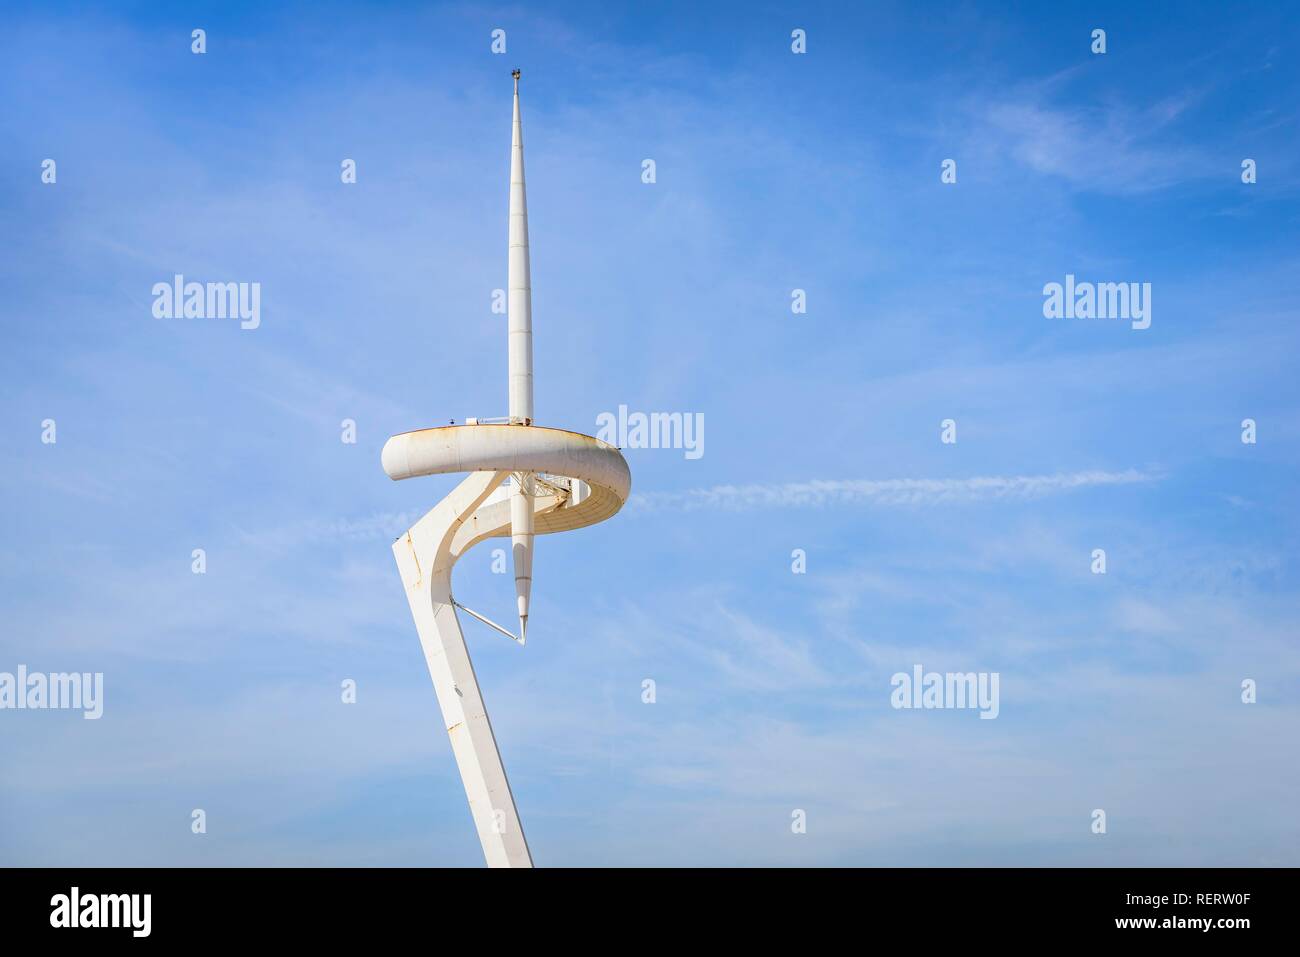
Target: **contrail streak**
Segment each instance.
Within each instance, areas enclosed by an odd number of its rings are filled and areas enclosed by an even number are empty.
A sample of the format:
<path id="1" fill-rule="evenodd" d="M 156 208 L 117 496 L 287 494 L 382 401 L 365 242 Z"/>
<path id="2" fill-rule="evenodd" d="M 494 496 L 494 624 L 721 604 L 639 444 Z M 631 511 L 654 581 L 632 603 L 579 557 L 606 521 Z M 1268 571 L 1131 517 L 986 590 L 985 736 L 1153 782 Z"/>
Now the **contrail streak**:
<path id="1" fill-rule="evenodd" d="M 642 510 L 669 509 L 681 510 L 716 509 L 737 511 L 763 508 L 818 507 L 835 504 L 913 505 L 952 504 L 992 500 L 1025 500 L 1092 486 L 1124 485 L 1158 480 L 1158 476 L 1131 469 L 1123 472 L 1090 471 L 1022 476 L 993 476 L 947 479 L 815 480 L 795 483 L 773 484 L 723 485 L 673 492 L 651 492 L 631 495 L 629 504 Z"/>

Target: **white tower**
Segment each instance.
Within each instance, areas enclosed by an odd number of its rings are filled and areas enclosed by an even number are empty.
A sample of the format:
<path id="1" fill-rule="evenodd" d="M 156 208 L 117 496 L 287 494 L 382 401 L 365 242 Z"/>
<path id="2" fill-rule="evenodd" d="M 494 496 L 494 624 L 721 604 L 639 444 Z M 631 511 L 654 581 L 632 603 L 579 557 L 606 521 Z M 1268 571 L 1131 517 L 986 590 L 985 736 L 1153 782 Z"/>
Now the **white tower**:
<path id="1" fill-rule="evenodd" d="M 511 160 L 508 285 L 509 415 L 501 420 L 468 419 L 465 425 L 427 429 L 395 435 L 384 445 L 382 467 L 394 481 L 427 474 L 472 473 L 394 543 L 393 549 L 486 860 L 490 866 L 532 866 L 532 860 L 457 616 L 458 608 L 523 645 L 528 622 L 534 536 L 584 527 L 611 517 L 623 506 L 630 488 L 630 471 L 619 450 L 591 436 L 533 425 L 531 294 L 520 112 L 516 69 Z M 475 544 L 487 538 L 511 536 L 520 629 L 518 637 L 453 599 L 450 574 L 455 562 Z"/>

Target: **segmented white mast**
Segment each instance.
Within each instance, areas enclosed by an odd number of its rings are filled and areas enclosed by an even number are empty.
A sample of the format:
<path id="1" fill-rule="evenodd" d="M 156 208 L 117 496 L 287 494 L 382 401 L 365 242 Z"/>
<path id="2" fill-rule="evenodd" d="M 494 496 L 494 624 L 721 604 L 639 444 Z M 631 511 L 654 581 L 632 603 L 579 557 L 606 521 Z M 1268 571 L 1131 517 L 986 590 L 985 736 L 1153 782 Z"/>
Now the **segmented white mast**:
<path id="1" fill-rule="evenodd" d="M 531 292 L 528 229 L 521 118 L 518 84 L 521 72 L 514 69 L 513 122 L 510 177 L 508 286 L 509 371 L 509 415 L 512 423 L 531 425 L 533 420 L 533 389 Z"/>
<path id="2" fill-rule="evenodd" d="M 513 73 L 514 83 L 509 212 L 508 321 L 509 418 L 512 424 L 533 425 L 533 372 L 530 269 L 521 118 L 518 86 L 521 73 L 517 68 Z M 512 547 L 521 642 L 526 639 L 526 634 L 532 578 L 532 563 L 534 540 L 533 473 L 515 474 L 515 490 L 511 497 Z"/>

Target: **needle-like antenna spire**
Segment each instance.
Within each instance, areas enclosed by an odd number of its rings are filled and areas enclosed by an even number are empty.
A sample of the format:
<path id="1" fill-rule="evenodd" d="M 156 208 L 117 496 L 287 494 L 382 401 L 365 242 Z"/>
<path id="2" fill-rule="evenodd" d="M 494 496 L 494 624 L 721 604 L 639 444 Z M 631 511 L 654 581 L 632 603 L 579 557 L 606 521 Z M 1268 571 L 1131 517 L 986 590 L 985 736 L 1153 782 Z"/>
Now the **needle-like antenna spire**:
<path id="1" fill-rule="evenodd" d="M 530 266 L 521 116 L 518 86 L 521 72 L 516 68 L 512 73 L 514 83 L 509 212 L 508 321 L 509 420 L 512 424 L 531 425 L 534 419 Z M 534 534 L 533 494 L 534 486 L 532 472 L 520 472 L 515 475 L 516 486 L 511 497 L 512 549 L 521 640 L 526 636 L 532 578 Z"/>

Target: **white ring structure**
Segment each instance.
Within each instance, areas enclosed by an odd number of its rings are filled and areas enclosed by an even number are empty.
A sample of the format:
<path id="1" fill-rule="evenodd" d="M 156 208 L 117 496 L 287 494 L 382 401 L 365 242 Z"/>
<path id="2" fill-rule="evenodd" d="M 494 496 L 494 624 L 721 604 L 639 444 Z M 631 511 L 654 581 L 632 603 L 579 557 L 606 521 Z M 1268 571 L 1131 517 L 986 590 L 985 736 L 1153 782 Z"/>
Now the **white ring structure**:
<path id="1" fill-rule="evenodd" d="M 535 532 L 543 534 L 581 528 L 608 519 L 621 509 L 630 492 L 631 476 L 626 460 L 617 448 L 589 435 L 554 428 L 501 424 L 436 427 L 399 434 L 389 439 L 382 450 L 382 466 L 392 480 L 428 475 L 467 472 L 536 472 L 544 487 L 549 484 L 554 491 L 535 496 Z M 510 505 L 503 495 L 484 504 L 474 515 L 478 533 L 474 540 L 510 535 Z"/>

